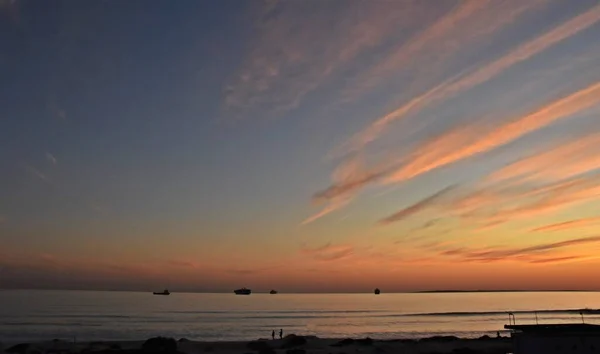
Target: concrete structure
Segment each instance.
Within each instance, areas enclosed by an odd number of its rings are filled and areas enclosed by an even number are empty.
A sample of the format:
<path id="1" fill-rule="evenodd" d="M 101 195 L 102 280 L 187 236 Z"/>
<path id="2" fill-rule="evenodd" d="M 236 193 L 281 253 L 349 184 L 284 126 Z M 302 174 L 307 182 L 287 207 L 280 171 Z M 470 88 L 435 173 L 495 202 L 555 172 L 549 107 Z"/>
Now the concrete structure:
<path id="1" fill-rule="evenodd" d="M 600 354 L 600 325 L 585 324 L 560 324 L 538 325 L 505 325 L 504 328 L 512 330 L 511 336 L 513 339 L 513 350 L 514 354 L 535 354 L 568 353 L 577 354 L 590 353 Z"/>

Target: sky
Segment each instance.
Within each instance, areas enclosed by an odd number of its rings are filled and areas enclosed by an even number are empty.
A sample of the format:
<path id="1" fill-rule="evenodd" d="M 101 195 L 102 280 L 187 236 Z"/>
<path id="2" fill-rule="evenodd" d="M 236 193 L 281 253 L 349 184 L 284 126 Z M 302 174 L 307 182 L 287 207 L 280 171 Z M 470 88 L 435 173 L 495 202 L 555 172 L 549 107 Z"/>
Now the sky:
<path id="1" fill-rule="evenodd" d="M 369 292 L 377 286 L 385 292 L 448 289 L 599 290 L 600 248 L 600 6 L 597 0 L 420 1 L 348 0 L 312 1 L 56 1 L 0 0 L 0 288 L 207 291 L 229 291 L 244 286 L 256 291 L 307 292 Z"/>

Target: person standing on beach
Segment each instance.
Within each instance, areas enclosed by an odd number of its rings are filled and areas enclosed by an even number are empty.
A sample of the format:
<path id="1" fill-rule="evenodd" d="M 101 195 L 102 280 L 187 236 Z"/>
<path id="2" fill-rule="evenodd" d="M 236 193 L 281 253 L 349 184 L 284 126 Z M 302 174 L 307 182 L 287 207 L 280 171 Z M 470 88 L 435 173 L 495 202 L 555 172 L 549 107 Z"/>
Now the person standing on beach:
<path id="1" fill-rule="evenodd" d="M 283 331 L 284 330 L 280 329 L 279 334 L 280 339 L 282 339 L 283 335 Z"/>
<path id="2" fill-rule="evenodd" d="M 275 337 L 275 330 L 273 330 L 272 333 L 272 338 L 274 341 Z"/>

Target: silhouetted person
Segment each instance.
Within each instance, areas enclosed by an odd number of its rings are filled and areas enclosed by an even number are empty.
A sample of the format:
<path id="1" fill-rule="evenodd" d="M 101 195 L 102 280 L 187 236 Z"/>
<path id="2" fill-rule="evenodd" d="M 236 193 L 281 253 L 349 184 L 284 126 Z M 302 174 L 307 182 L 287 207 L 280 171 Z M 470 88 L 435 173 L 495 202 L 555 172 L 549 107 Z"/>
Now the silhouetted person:
<path id="1" fill-rule="evenodd" d="M 279 334 L 279 338 L 282 339 L 283 335 L 283 331 L 284 330 L 280 329 Z"/>
<path id="2" fill-rule="evenodd" d="M 274 341 L 275 337 L 275 330 L 273 330 L 272 333 L 272 338 Z"/>
<path id="3" fill-rule="evenodd" d="M 497 338 L 500 338 L 501 336 L 499 330 L 497 333 Z"/>

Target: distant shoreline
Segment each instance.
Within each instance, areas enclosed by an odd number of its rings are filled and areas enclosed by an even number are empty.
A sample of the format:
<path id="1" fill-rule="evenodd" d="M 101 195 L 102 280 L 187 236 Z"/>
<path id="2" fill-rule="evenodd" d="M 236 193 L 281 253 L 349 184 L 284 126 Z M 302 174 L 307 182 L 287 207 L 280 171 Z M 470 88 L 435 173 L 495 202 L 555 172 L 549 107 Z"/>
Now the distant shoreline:
<path id="1" fill-rule="evenodd" d="M 599 290 L 428 290 L 426 291 L 417 291 L 412 293 L 508 293 L 529 292 L 599 292 Z"/>

